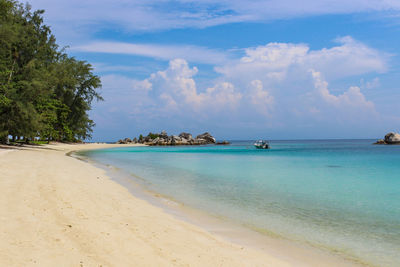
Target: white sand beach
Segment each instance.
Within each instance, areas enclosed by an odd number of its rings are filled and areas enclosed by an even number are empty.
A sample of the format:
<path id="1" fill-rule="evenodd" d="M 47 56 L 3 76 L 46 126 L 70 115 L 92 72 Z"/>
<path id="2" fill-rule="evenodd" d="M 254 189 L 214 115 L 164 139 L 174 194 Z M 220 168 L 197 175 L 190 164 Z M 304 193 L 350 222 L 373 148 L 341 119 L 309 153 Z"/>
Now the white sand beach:
<path id="1" fill-rule="evenodd" d="M 110 179 L 103 170 L 83 161 L 65 155 L 71 151 L 115 146 L 104 144 L 88 144 L 76 145 L 56 144 L 43 146 L 5 150 L 0 148 L 0 266 L 338 266 L 344 263 L 333 257 L 314 258 L 315 254 L 303 255 L 283 251 L 276 253 L 232 243 L 210 233 L 199 227 L 178 219 L 167 213 L 160 208 L 134 196 L 125 188 Z"/>

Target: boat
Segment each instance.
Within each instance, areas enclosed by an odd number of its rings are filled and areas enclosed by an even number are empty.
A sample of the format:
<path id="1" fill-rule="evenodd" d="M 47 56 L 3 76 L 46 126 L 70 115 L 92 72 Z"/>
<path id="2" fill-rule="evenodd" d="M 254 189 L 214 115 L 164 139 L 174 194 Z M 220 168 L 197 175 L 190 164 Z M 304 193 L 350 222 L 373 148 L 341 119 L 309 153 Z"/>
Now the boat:
<path id="1" fill-rule="evenodd" d="M 254 144 L 254 146 L 258 149 L 269 149 L 270 147 L 268 141 L 262 140 L 258 140 L 260 141 L 256 141 Z"/>

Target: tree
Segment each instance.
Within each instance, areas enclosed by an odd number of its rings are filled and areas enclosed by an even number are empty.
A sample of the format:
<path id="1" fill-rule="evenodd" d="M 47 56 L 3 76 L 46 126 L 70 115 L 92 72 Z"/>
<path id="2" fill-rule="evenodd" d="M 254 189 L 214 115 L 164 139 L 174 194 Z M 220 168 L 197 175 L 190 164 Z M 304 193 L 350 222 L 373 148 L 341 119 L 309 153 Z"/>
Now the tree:
<path id="1" fill-rule="evenodd" d="M 59 49 L 56 40 L 49 27 L 43 24 L 43 9 L 32 12 L 29 5 L 24 6 L 13 0 L 0 0 L 0 142 L 5 142 L 8 135 L 23 136 L 27 138 L 40 137 L 48 140 L 73 141 L 80 139 L 90 138 L 94 122 L 87 116 L 93 100 L 103 100 L 96 90 L 102 86 L 99 77 L 93 74 L 91 65 L 84 61 L 80 61 L 68 56 L 63 49 Z"/>
<path id="2" fill-rule="evenodd" d="M 55 89 L 54 94 L 70 111 L 64 124 L 58 128 L 60 132 L 60 136 L 64 136 L 64 139 L 71 141 L 71 139 L 83 139 L 90 138 L 94 122 L 89 117 L 87 113 L 91 108 L 91 104 L 93 100 L 102 100 L 102 96 L 95 90 L 101 86 L 100 78 L 92 74 L 92 69 L 91 65 L 83 61 L 79 61 L 64 54 L 60 58 L 55 69 L 57 80 L 55 83 Z M 72 136 L 65 133 L 61 131 L 66 131 L 71 132 Z"/>

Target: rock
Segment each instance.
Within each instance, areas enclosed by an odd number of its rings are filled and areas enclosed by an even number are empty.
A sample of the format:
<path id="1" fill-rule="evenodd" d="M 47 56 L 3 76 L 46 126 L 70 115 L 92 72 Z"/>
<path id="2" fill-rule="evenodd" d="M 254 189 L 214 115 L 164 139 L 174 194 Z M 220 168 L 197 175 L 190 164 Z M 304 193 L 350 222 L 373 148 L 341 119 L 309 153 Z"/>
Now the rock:
<path id="1" fill-rule="evenodd" d="M 378 141 L 373 144 L 386 144 L 385 140 L 381 139 L 378 140 Z"/>
<path id="2" fill-rule="evenodd" d="M 180 139 L 182 138 L 176 135 L 172 135 L 172 139 L 178 140 L 182 140 Z"/>
<path id="3" fill-rule="evenodd" d="M 207 132 L 197 136 L 194 140 L 192 134 L 184 132 L 180 133 L 179 136 L 175 135 L 168 136 L 167 131 L 163 131 L 158 134 L 150 133 L 144 137 L 140 135 L 139 139 L 134 138 L 133 140 L 126 138 L 117 142 L 122 144 L 134 142 L 132 143 L 140 143 L 149 145 L 153 146 L 162 145 L 197 145 L 216 144 L 216 140 L 211 134 Z M 225 141 L 218 144 L 229 144 L 229 142 Z"/>
<path id="4" fill-rule="evenodd" d="M 197 136 L 196 139 L 202 139 L 207 141 L 205 142 L 213 143 L 215 144 L 216 143 L 216 139 L 209 133 L 207 132 L 205 133 L 204 133 L 200 135 Z"/>
<path id="5" fill-rule="evenodd" d="M 167 139 L 168 137 L 168 135 L 166 131 L 164 129 L 159 135 L 160 138 Z"/>
<path id="6" fill-rule="evenodd" d="M 195 139 L 193 144 L 196 145 L 203 145 L 208 143 L 206 139 L 200 138 L 195 137 L 197 138 Z"/>
<path id="7" fill-rule="evenodd" d="M 179 134 L 179 137 L 183 138 L 187 140 L 189 140 L 193 139 L 192 135 L 189 133 L 188 133 L 183 132 Z"/>
<path id="8" fill-rule="evenodd" d="M 160 138 L 158 137 L 156 138 L 151 142 L 153 146 L 154 145 L 157 145 L 160 140 Z"/>
<path id="9" fill-rule="evenodd" d="M 386 133 L 384 141 L 388 144 L 400 144 L 400 134 L 392 132 L 387 134 Z"/>
<path id="10" fill-rule="evenodd" d="M 118 144 L 128 144 L 132 142 L 133 141 L 129 138 L 124 138 L 126 139 L 121 139 L 116 142 Z"/>

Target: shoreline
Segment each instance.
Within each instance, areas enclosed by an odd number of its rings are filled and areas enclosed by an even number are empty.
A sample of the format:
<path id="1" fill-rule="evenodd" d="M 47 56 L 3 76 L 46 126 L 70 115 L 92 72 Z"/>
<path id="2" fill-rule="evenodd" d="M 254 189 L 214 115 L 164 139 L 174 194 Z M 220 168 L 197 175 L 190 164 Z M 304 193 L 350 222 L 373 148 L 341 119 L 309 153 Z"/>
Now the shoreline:
<path id="1" fill-rule="evenodd" d="M 242 266 L 246 265 L 263 266 L 336 266 L 339 262 L 351 266 L 357 265 L 330 255 L 307 254 L 307 250 L 295 252 L 286 246 L 279 247 L 272 245 L 261 250 L 248 245 L 243 246 L 233 240 L 227 240 L 220 235 L 174 215 L 148 201 L 141 199 L 115 180 L 105 171 L 91 164 L 66 155 L 74 151 L 127 146 L 104 144 L 53 144 L 39 147 L 27 147 L 16 149 L 11 153 L 0 153 L 1 177 L 0 186 L 2 207 L 0 212 L 4 230 L 0 235 L 0 246 L 1 264 L 14 266 L 36 264 L 48 266 L 58 263 L 68 264 L 125 266 L 134 263 L 138 265 L 182 265 L 187 264 L 197 266 L 203 265 Z M 316 255 L 322 257 L 314 259 Z"/>
<path id="2" fill-rule="evenodd" d="M 79 155 L 80 150 L 70 154 L 71 157 L 75 157 L 104 170 L 111 179 L 129 190 L 133 196 L 144 200 L 153 205 L 163 209 L 167 213 L 172 215 L 179 220 L 182 220 L 206 230 L 206 231 L 227 241 L 242 246 L 248 247 L 268 253 L 272 252 L 282 258 L 286 258 L 291 262 L 295 259 L 299 261 L 295 265 L 316 266 L 371 266 L 355 258 L 353 258 L 349 255 L 339 253 L 324 247 L 319 247 L 309 243 L 304 243 L 298 240 L 294 240 L 266 231 L 259 231 L 251 226 L 243 225 L 201 210 L 189 206 L 175 199 L 171 196 L 164 195 L 156 191 L 149 189 L 144 182 L 146 180 L 133 173 L 129 173 L 112 165 L 103 164 L 83 155 Z M 287 253 L 293 254 L 288 258 Z"/>

